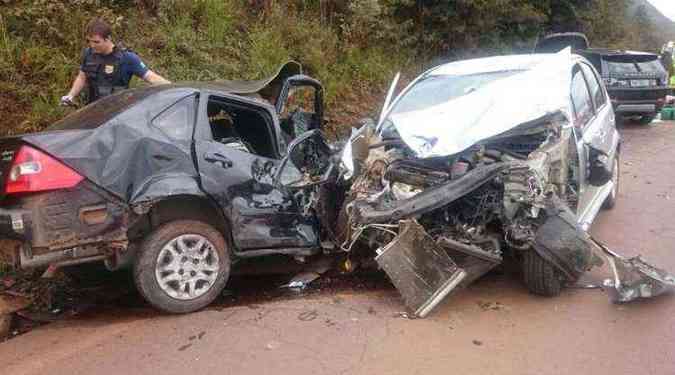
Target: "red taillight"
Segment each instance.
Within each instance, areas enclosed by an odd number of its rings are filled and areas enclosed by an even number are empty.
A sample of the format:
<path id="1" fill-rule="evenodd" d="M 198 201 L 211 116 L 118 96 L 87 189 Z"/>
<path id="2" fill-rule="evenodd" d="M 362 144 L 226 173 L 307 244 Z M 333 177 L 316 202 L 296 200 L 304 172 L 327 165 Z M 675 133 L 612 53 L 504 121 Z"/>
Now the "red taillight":
<path id="1" fill-rule="evenodd" d="M 73 187 L 82 181 L 84 178 L 70 168 L 44 153 L 26 145 L 20 147 L 13 159 L 11 167 L 8 174 L 5 178 L 5 194 L 17 193 L 34 192 Z"/>

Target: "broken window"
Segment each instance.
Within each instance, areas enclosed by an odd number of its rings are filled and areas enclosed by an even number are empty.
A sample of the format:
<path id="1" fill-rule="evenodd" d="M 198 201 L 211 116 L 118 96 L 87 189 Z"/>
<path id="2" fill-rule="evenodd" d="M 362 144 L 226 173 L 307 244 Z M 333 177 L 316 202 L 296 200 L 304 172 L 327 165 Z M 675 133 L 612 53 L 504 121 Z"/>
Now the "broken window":
<path id="1" fill-rule="evenodd" d="M 316 109 L 316 89 L 311 86 L 292 86 L 281 110 L 280 117 L 280 126 L 288 142 L 307 131 L 315 128 L 314 124 L 317 116 Z"/>
<path id="2" fill-rule="evenodd" d="M 271 158 L 276 158 L 273 135 L 270 124 L 271 119 L 261 110 L 237 103 L 229 102 L 228 99 L 211 96 L 207 105 L 207 113 L 213 139 L 229 147 L 261 156 Z"/>

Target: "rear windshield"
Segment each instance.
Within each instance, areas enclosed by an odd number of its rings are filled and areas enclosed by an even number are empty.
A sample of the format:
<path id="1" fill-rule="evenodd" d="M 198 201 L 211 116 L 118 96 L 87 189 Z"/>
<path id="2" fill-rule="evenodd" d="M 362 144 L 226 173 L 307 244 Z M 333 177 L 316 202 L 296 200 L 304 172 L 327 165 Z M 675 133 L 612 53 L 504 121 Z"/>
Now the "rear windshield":
<path id="1" fill-rule="evenodd" d="M 63 130 L 92 129 L 96 128 L 107 122 L 119 113 L 158 91 L 158 86 L 139 89 L 127 90 L 118 94 L 102 98 L 91 104 L 74 112 L 50 126 L 47 130 Z"/>
<path id="2" fill-rule="evenodd" d="M 618 56 L 614 57 L 605 57 L 604 59 L 607 63 L 608 69 L 610 74 L 619 74 L 648 72 L 651 73 L 660 73 L 663 71 L 663 67 L 657 57 L 647 56 L 634 57 L 630 56 Z"/>

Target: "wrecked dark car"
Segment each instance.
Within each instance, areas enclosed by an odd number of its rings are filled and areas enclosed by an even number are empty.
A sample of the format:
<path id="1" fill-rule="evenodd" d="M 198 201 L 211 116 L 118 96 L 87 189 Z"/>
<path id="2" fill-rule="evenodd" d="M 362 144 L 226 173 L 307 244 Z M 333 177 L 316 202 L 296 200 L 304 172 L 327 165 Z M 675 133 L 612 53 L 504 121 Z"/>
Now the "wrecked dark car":
<path id="1" fill-rule="evenodd" d="M 66 117 L 44 132 L 0 139 L 3 197 L 0 203 L 0 233 L 6 240 L 2 249 L 5 260 L 21 267 L 68 266 L 102 260 L 111 271 L 133 264 L 134 278 L 140 292 L 154 307 L 171 312 L 190 312 L 207 305 L 219 294 L 228 279 L 234 259 L 272 254 L 307 255 L 319 252 L 320 238 L 315 218 L 307 215 L 305 206 L 293 194 L 275 187 L 273 177 L 291 142 L 306 131 L 320 128 L 323 120 L 323 90 L 319 82 L 300 73 L 299 64 L 287 64 L 269 79 L 251 82 L 228 82 L 164 85 L 125 91 L 98 101 Z"/>

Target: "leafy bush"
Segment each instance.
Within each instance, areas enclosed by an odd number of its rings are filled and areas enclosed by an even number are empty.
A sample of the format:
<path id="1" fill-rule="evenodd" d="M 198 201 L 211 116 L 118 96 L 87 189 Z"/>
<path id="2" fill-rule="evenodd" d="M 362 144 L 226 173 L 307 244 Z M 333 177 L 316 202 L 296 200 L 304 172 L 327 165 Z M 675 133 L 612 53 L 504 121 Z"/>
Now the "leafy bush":
<path id="1" fill-rule="evenodd" d="M 537 36 L 553 31 L 585 31 L 594 45 L 636 49 L 653 47 L 659 41 L 648 20 L 628 17 L 625 12 L 631 0 L 571 0 L 549 1 L 521 0 L 291 0 L 283 2 L 266 0 L 0 0 L 3 7 L 0 16 L 0 113 L 0 134 L 39 130 L 65 114 L 66 110 L 57 106 L 58 98 L 68 90 L 77 71 L 84 42 L 84 28 L 91 18 L 100 17 L 112 24 L 115 38 L 138 53 L 151 68 L 172 81 L 263 78 L 288 59 L 300 61 L 307 73 L 320 79 L 325 86 L 328 117 L 332 120 L 330 128 L 334 134 L 342 133 L 359 118 L 377 112 L 390 79 L 397 70 L 413 76 L 424 68 L 447 60 L 531 50 Z M 131 86 L 145 84 L 136 78 Z"/>

